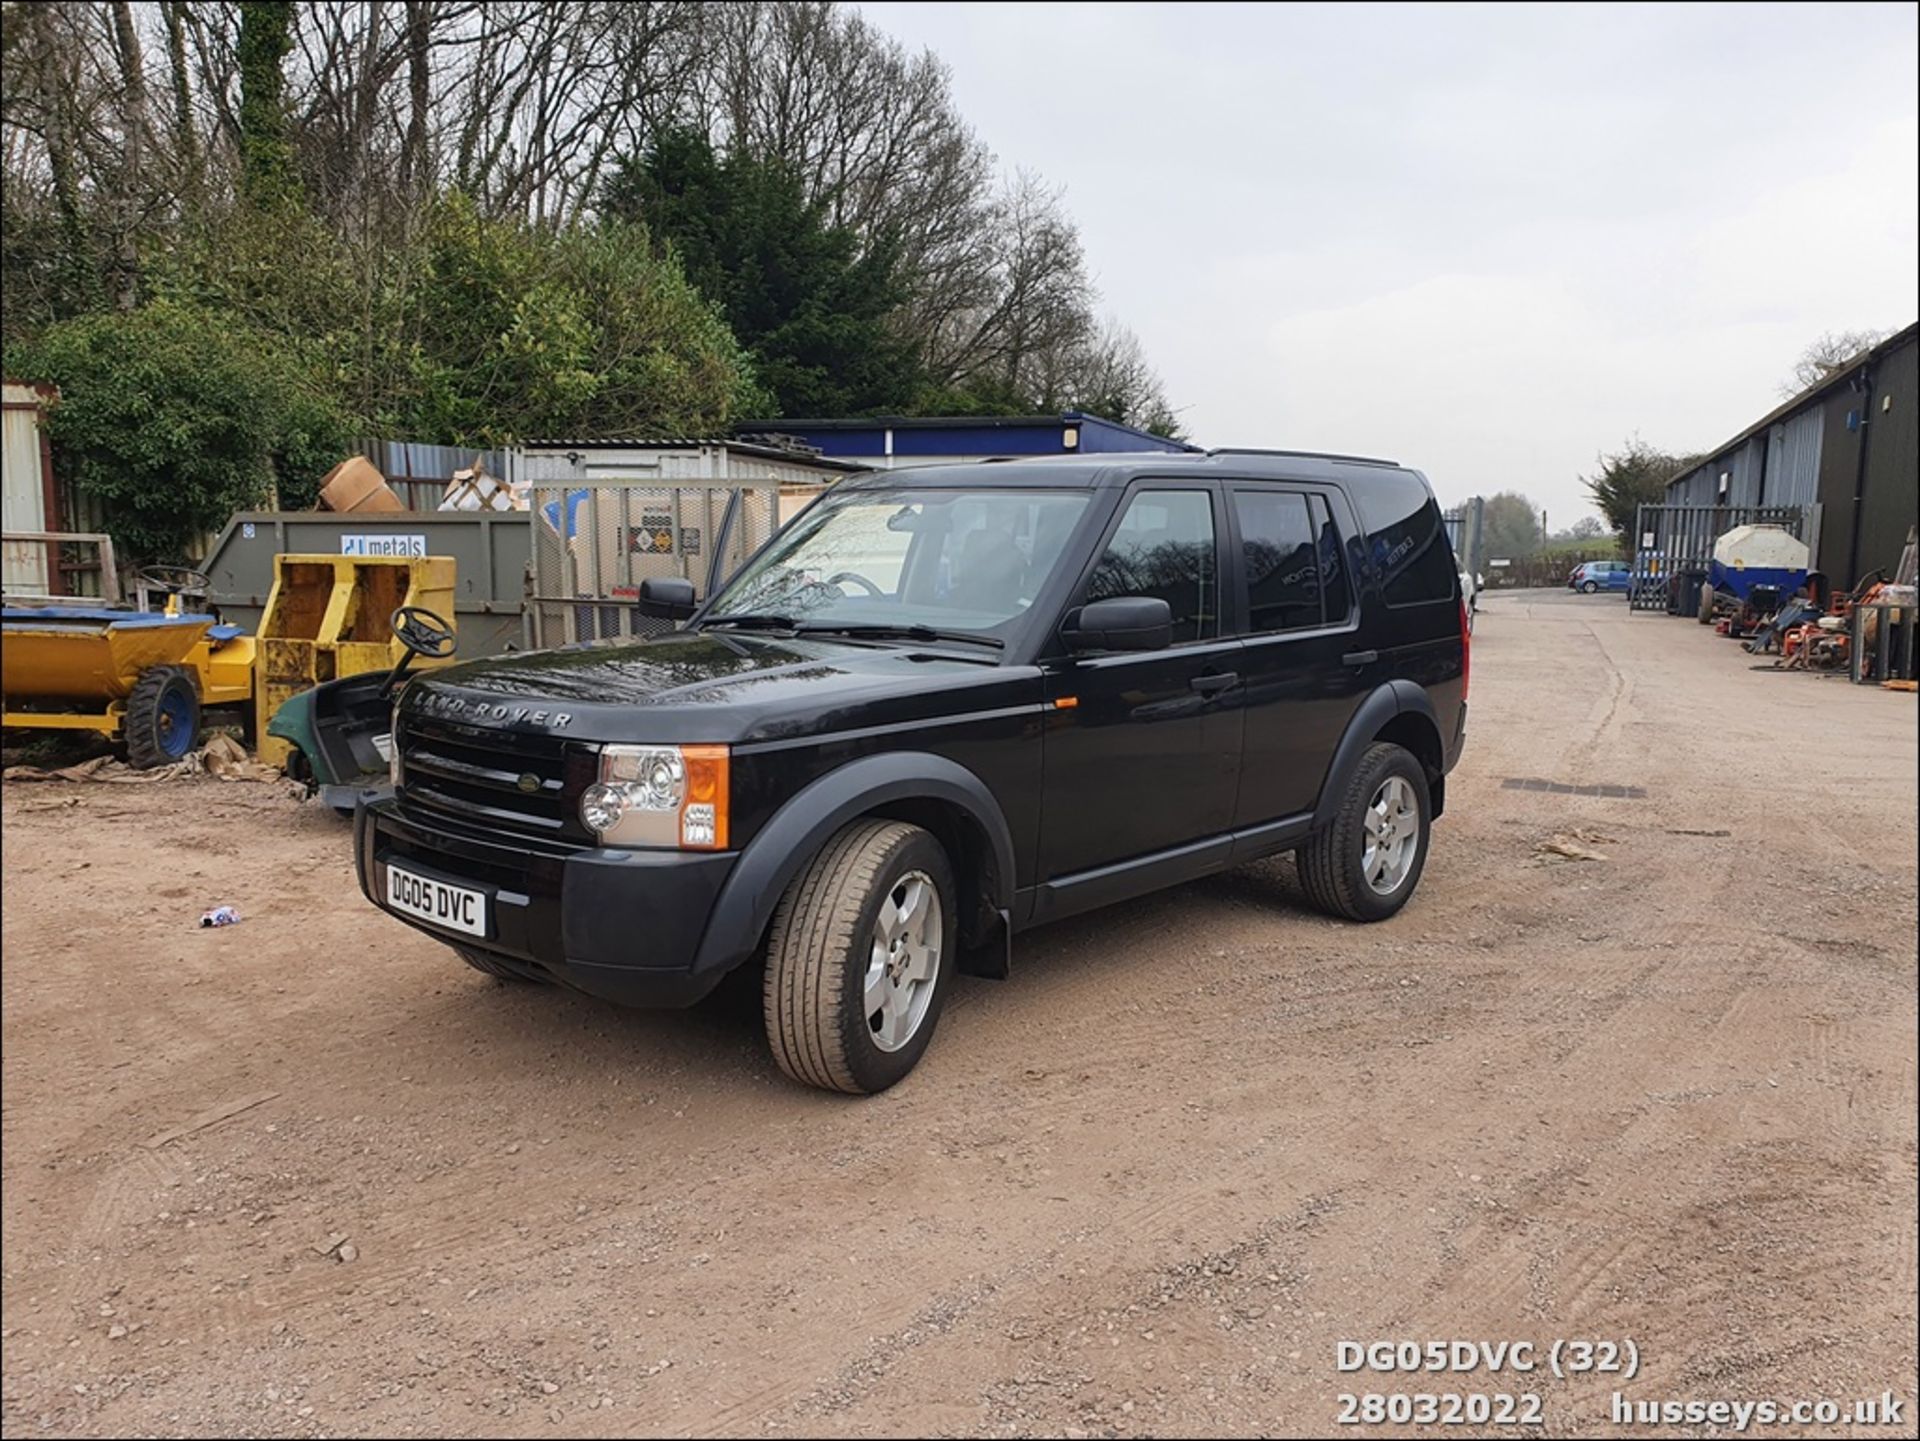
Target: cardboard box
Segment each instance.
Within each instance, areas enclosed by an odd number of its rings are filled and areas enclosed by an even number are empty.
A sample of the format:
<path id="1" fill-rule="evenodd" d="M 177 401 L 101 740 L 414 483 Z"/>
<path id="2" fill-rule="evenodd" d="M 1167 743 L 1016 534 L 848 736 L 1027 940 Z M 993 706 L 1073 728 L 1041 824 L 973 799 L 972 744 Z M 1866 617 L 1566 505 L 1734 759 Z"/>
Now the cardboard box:
<path id="1" fill-rule="evenodd" d="M 529 486 L 524 481 L 510 487 L 506 481 L 486 473 L 477 462 L 472 466 L 455 472 L 450 480 L 438 509 L 444 511 L 500 511 L 527 510 Z"/>
<path id="2" fill-rule="evenodd" d="M 388 486 L 384 477 L 373 464 L 364 458 L 356 456 L 342 462 L 327 473 L 320 486 L 319 507 L 329 511 L 366 513 L 383 512 L 404 512 L 409 508 Z"/>

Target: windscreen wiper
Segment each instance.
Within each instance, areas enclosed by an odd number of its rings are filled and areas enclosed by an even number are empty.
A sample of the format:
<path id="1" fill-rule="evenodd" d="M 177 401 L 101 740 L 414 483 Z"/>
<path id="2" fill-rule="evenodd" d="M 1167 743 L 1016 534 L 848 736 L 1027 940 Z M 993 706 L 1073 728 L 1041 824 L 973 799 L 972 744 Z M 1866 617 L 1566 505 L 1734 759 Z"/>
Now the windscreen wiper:
<path id="1" fill-rule="evenodd" d="M 943 630 L 919 624 L 855 623 L 820 622 L 800 624 L 797 628 L 798 634 L 837 634 L 853 638 L 904 639 L 928 642 L 947 642 L 980 645 L 1003 650 L 1006 642 L 998 637 L 971 632 Z"/>
<path id="2" fill-rule="evenodd" d="M 787 615 L 769 612 L 744 612 L 705 618 L 701 623 L 702 628 L 723 626 L 742 629 L 771 630 L 798 630 L 799 624 L 795 618 Z"/>

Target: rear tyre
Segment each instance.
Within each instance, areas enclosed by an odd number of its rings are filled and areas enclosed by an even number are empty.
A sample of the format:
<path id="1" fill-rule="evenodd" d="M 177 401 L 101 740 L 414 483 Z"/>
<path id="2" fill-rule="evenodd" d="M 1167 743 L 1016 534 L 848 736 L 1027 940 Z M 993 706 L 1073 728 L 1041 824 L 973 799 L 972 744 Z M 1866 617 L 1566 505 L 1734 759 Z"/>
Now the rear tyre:
<path id="1" fill-rule="evenodd" d="M 1580 589 L 1584 594 L 1593 594 L 1597 592 L 1599 588 L 1598 582 L 1591 580 L 1587 580 L 1581 584 Z"/>
<path id="2" fill-rule="evenodd" d="M 787 889 L 772 921 L 763 991 L 764 1019 L 774 1058 L 786 1075 L 806 1085 L 853 1094 L 873 1094 L 894 1085 L 913 1069 L 933 1037 L 956 954 L 955 885 L 949 857 L 931 833 L 903 822 L 856 821 L 833 836 Z"/>
<path id="3" fill-rule="evenodd" d="M 1331 821 L 1296 852 L 1296 863 L 1303 886 L 1314 906 L 1336 917 L 1365 922 L 1381 921 L 1397 913 L 1413 894 L 1423 870 L 1430 838 L 1429 790 L 1424 768 L 1413 754 L 1396 744 L 1376 743 L 1367 748 L 1340 797 Z"/>
<path id="4" fill-rule="evenodd" d="M 191 671 L 179 666 L 153 666 L 142 672 L 129 693 L 124 720 L 124 731 L 129 762 L 133 768 L 145 770 L 178 761 L 191 751 L 199 730 L 200 708 L 197 684 Z"/>
<path id="5" fill-rule="evenodd" d="M 1704 625 L 1711 624 L 1714 616 L 1714 594 L 1713 587 L 1709 584 L 1703 584 L 1700 590 L 1700 596 L 1697 617 L 1698 623 Z"/>
<path id="6" fill-rule="evenodd" d="M 504 982 L 537 984 L 533 977 L 521 971 L 510 968 L 482 952 L 456 946 L 452 947 L 471 968 Z"/>

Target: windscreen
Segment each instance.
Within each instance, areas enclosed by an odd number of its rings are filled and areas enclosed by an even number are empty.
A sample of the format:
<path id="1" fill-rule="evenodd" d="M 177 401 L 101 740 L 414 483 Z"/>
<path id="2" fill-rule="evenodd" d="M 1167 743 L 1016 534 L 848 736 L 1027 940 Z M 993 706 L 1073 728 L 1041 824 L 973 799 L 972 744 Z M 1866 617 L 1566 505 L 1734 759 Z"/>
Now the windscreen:
<path id="1" fill-rule="evenodd" d="M 1086 493 L 1021 490 L 862 489 L 832 494 L 817 502 L 725 587 L 706 614 L 708 623 L 739 615 L 780 615 L 802 624 L 917 625 L 1003 636 L 1019 623 L 1057 565 L 1089 502 Z"/>

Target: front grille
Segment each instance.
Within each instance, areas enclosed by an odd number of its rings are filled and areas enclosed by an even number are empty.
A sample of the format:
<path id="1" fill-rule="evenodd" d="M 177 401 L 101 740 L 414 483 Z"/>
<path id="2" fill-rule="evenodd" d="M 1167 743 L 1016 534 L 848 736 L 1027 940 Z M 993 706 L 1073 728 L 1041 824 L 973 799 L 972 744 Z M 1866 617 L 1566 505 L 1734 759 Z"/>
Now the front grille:
<path id="1" fill-rule="evenodd" d="M 578 817 L 578 797 L 592 779 L 596 763 L 592 748 L 553 737 L 507 731 L 427 717 L 405 716 L 393 740 L 402 757 L 401 806 L 425 818 L 456 821 L 486 832 L 508 831 L 586 844 L 591 839 Z"/>

